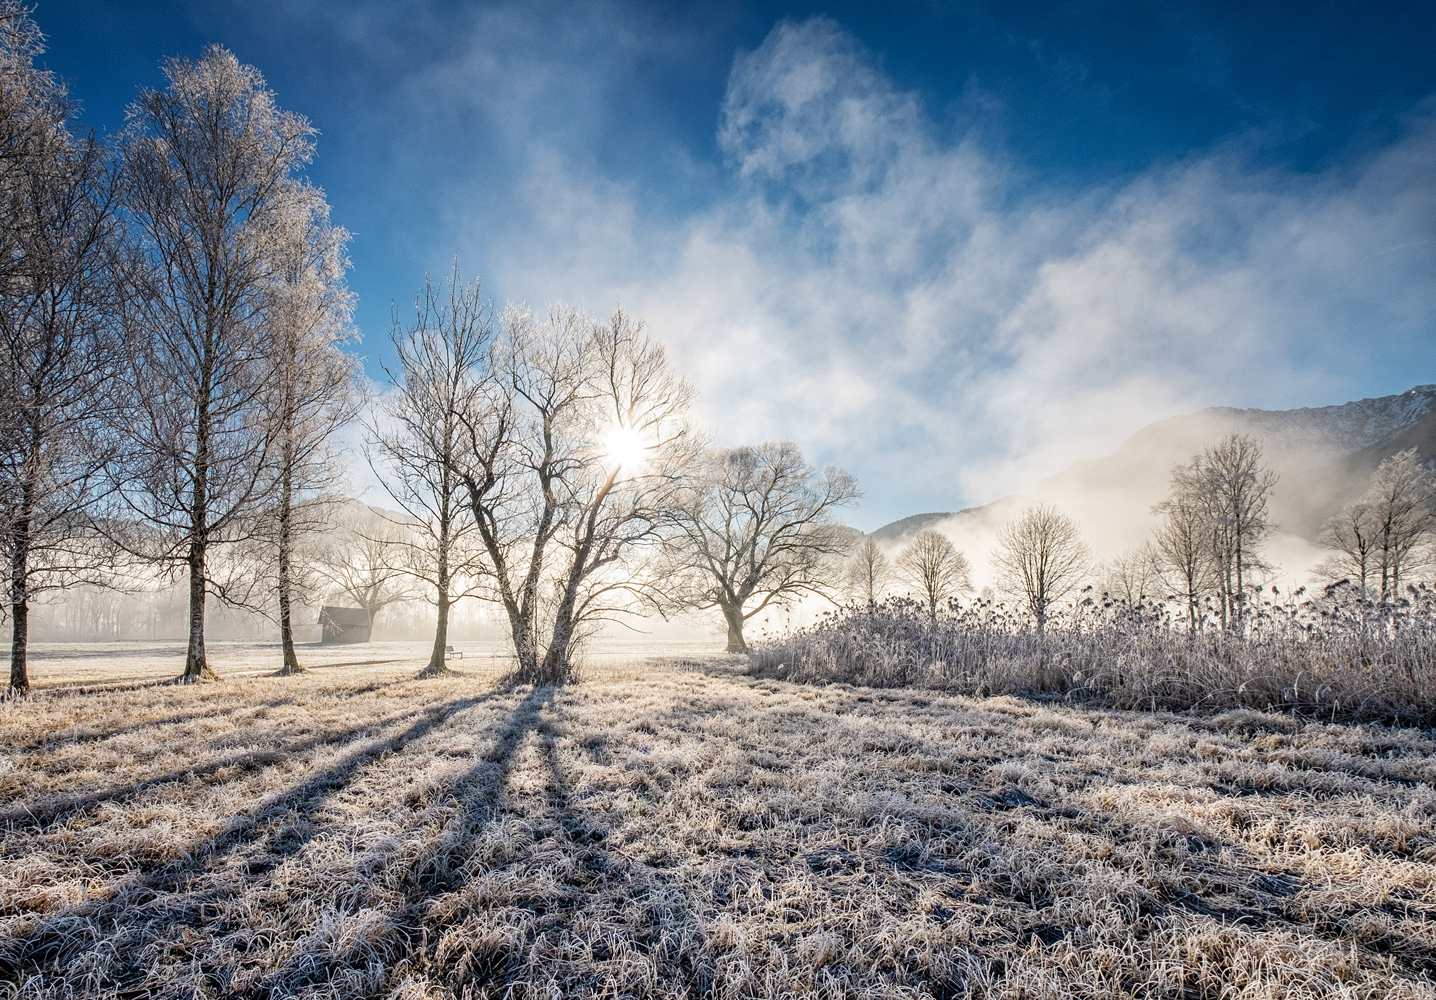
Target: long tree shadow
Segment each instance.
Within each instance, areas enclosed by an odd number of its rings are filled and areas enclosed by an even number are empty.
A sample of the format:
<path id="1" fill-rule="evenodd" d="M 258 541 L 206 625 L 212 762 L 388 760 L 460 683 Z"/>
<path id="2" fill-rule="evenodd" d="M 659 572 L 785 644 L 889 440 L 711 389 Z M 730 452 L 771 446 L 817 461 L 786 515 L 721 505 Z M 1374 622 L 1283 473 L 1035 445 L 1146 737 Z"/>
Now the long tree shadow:
<path id="1" fill-rule="evenodd" d="M 419 855 L 402 859 L 401 869 L 389 864 L 381 871 L 385 881 L 402 885 L 402 900 L 388 916 L 400 930 L 404 951 L 431 949 L 441 933 L 443 921 L 430 919 L 429 903 L 462 887 L 475 842 L 502 811 L 502 798 L 515 758 L 528 733 L 538 727 L 541 711 L 553 699 L 553 689 L 541 687 L 533 689 L 511 712 L 495 736 L 491 748 L 478 763 L 452 780 L 445 796 L 459 806 L 442 831 Z M 326 982 L 351 967 L 320 950 L 305 948 L 302 943 L 280 969 L 235 996 L 258 998 L 286 995 Z"/>
<path id="2" fill-rule="evenodd" d="M 584 888 L 590 896 L 602 899 L 605 892 L 622 891 L 622 912 L 636 914 L 626 925 L 629 941 L 641 950 L 646 950 L 656 964 L 677 980 L 680 989 L 688 995 L 710 996 L 715 988 L 716 976 L 706 931 L 708 921 L 701 906 L 676 877 L 660 867 L 641 864 L 635 881 L 634 866 L 601 849 L 609 836 L 602 824 L 584 815 L 571 804 L 569 784 L 563 772 L 552 727 L 542 730 L 544 751 L 550 770 L 550 794 L 562 828 L 575 844 L 584 847 L 583 862 L 595 881 Z M 629 942 L 608 941 L 601 937 L 590 943 L 593 956 L 601 962 Z M 642 892 L 642 899 L 630 899 L 632 882 L 650 880 L 655 891 Z M 601 978 L 595 985 L 606 990 L 614 984 Z M 598 926 L 615 926 L 614 922 L 599 920 Z"/>
<path id="3" fill-rule="evenodd" d="M 204 719 L 220 718 L 238 714 L 247 710 L 252 714 L 292 704 L 294 699 L 288 696 L 260 703 L 240 702 L 227 706 L 209 706 L 201 709 L 147 719 L 98 731 L 74 733 L 75 726 L 51 730 L 25 743 L 9 744 L 12 750 L 20 752 L 32 752 L 100 742 L 137 732 Z"/>
<path id="4" fill-rule="evenodd" d="M 294 756 L 321 746 L 348 744 L 412 714 L 408 711 L 390 713 L 380 719 L 365 721 L 338 732 L 320 733 L 266 749 L 249 751 L 177 769 L 155 776 L 106 788 L 44 797 L 30 804 L 18 803 L 0 811 L 0 824 L 10 824 L 10 833 L 31 830 L 36 832 L 103 803 L 127 801 L 161 786 L 199 779 L 211 784 L 227 783 L 289 760 Z M 212 781 L 216 776 L 231 769 L 236 771 L 222 782 Z"/>
<path id="5" fill-rule="evenodd" d="M 510 846 L 501 883 L 533 885 L 522 897 L 492 902 L 484 892 L 464 898 L 463 866 L 436 874 L 425 893 L 411 892 L 407 925 L 413 938 L 427 943 L 423 969 L 457 996 L 480 995 L 486 990 L 515 988 L 527 969 L 539 968 L 550 983 L 561 983 L 564 991 L 589 995 L 625 995 L 624 954 L 642 953 L 653 965 L 656 976 L 692 995 L 709 995 L 716 980 L 697 903 L 671 874 L 611 851 L 606 826 L 577 807 L 558 750 L 559 718 L 539 718 L 533 724 L 546 775 L 540 808 L 525 815 L 520 830 L 535 838 L 529 851 Z M 466 928 L 466 921 L 484 924 L 496 908 L 520 913 L 521 937 L 500 942 Z M 548 963 L 548 956 L 567 956 L 563 969 Z M 473 846 L 454 854 L 472 864 Z M 483 828 L 475 824 L 470 839 Z"/>
<path id="6" fill-rule="evenodd" d="M 286 819 L 313 814 L 328 798 L 348 785 L 363 769 L 386 754 L 397 753 L 460 713 L 502 694 L 501 689 L 432 706 L 403 731 L 368 744 L 299 784 L 268 797 L 246 814 L 232 819 L 218 834 L 182 849 L 177 860 L 150 864 L 110 888 L 111 898 L 68 907 L 13 929 L 8 937 L 0 940 L 0 980 L 22 982 L 31 974 L 66 976 L 66 966 L 81 953 L 102 946 L 116 951 L 128 942 L 137 950 L 147 941 L 154 926 L 202 921 L 219 906 L 216 894 L 201 884 L 196 893 L 185 893 L 188 885 L 218 868 L 241 847 L 268 843 L 271 855 L 284 856 L 298 852 L 315 833 L 298 831 Z M 131 987 L 144 979 L 144 970 L 132 954 L 124 963 L 117 985 Z"/>

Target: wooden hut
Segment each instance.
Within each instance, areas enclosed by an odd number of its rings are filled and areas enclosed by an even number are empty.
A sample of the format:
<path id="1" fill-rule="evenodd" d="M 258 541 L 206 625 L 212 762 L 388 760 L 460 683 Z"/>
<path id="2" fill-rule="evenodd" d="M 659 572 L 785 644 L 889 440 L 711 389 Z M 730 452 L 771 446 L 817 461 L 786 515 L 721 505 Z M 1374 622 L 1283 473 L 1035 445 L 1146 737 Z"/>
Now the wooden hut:
<path id="1" fill-rule="evenodd" d="M 367 610 L 363 608 L 325 606 L 321 608 L 319 620 L 322 630 L 321 642 L 325 644 L 339 644 L 362 643 L 370 641 L 372 624 Z"/>

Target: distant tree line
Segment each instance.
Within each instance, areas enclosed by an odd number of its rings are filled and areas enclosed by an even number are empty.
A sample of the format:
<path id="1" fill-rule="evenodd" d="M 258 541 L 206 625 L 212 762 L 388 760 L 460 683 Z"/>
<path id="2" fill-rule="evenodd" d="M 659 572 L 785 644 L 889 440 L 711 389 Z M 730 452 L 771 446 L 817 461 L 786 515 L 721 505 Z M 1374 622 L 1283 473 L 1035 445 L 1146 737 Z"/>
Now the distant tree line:
<path id="1" fill-rule="evenodd" d="M 1051 505 L 1036 505 L 998 529 L 992 558 L 995 592 L 1011 599 L 1039 633 L 1074 594 L 1131 608 L 1159 605 L 1180 609 L 1180 625 L 1191 633 L 1212 627 L 1240 634 L 1274 568 L 1264 557 L 1264 544 L 1274 529 L 1268 509 L 1277 476 L 1263 464 L 1260 444 L 1249 436 L 1232 434 L 1172 470 L 1168 494 L 1151 509 L 1156 521 L 1149 540 L 1104 562 L 1094 561 L 1076 523 Z M 1331 581 L 1333 595 L 1349 588 L 1353 597 L 1376 608 L 1402 601 L 1413 573 L 1431 564 L 1436 533 L 1436 474 L 1410 449 L 1385 459 L 1376 470 L 1364 495 L 1325 523 L 1320 540 L 1334 554 L 1314 570 Z M 888 595 L 905 594 L 917 601 L 934 621 L 940 609 L 972 592 L 969 560 L 944 534 L 930 528 L 917 532 L 891 557 L 875 539 L 866 535 L 856 544 L 846 566 L 846 596 L 855 608 L 871 610 Z"/>

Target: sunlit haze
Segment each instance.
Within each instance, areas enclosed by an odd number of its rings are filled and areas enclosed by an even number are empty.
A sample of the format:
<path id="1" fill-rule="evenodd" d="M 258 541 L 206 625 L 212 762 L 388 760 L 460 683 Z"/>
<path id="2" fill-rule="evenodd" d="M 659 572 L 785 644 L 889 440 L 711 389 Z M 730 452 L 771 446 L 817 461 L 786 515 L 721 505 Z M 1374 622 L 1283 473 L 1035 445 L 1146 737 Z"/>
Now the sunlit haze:
<path id="1" fill-rule="evenodd" d="M 1284 408 L 1384 395 L 1436 380 L 1436 189 L 1434 18 L 1426 4 L 896 4 L 769 4 L 319 3 L 111 4 L 41 0 L 35 15 L 51 40 L 46 62 L 69 79 L 94 128 L 115 129 L 137 85 L 160 86 L 159 60 L 219 42 L 262 70 L 283 105 L 307 115 L 322 133 L 311 175 L 326 188 L 335 220 L 354 232 L 352 275 L 369 374 L 380 378 L 392 305 L 406 309 L 428 271 L 446 275 L 455 257 L 502 303 L 568 301 L 603 316 L 617 303 L 644 319 L 700 390 L 699 414 L 724 444 L 790 437 L 817 461 L 842 463 L 868 487 L 852 522 L 868 529 L 913 512 L 985 503 L 1081 459 L 1105 454 L 1146 422 L 1214 404 Z"/>

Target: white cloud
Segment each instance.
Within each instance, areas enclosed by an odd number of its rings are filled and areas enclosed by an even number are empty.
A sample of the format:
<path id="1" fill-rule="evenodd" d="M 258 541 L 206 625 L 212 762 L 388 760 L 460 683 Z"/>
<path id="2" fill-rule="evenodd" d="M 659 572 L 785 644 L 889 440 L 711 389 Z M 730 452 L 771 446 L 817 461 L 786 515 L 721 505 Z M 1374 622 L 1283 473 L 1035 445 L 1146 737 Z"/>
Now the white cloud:
<path id="1" fill-rule="evenodd" d="M 703 209 L 675 217 L 647 211 L 642 189 L 602 177 L 563 142 L 537 141 L 529 155 L 522 224 L 504 231 L 492 271 L 500 287 L 536 302 L 562 297 L 601 312 L 617 301 L 646 319 L 703 391 L 702 410 L 722 441 L 793 437 L 812 455 L 844 464 L 864 478 L 870 499 L 859 523 L 871 526 L 912 511 L 984 502 L 1083 457 L 1099 456 L 1147 421 L 1212 404 L 1284 406 L 1333 402 L 1431 380 L 1436 356 L 1436 190 L 1436 110 L 1417 109 L 1404 135 L 1388 148 L 1312 175 L 1256 165 L 1252 151 L 1235 143 L 1078 196 L 1044 193 L 999 150 L 972 137 L 943 138 L 915 95 L 899 90 L 860 46 L 831 20 L 779 24 L 760 48 L 735 60 L 716 133 L 731 175 L 725 193 Z M 455 233 L 484 222 L 464 215 L 460 198 Z"/>

